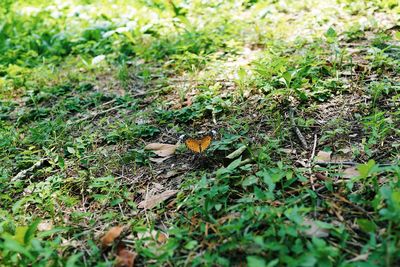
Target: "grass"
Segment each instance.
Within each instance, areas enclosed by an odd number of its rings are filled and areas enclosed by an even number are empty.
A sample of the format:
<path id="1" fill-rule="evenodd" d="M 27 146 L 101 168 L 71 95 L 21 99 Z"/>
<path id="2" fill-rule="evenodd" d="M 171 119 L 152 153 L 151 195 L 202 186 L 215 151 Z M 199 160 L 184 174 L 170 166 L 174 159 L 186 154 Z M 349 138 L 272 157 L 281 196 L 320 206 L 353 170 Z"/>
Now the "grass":
<path id="1" fill-rule="evenodd" d="M 0 266 L 120 266 L 121 247 L 136 253 L 135 266 L 393 266 L 400 265 L 400 133 L 399 34 L 397 25 L 400 7 L 396 1 L 243 1 L 239 2 L 129 1 L 121 0 L 111 4 L 107 1 L 26 1 L 8 0 L 0 8 L 0 130 Z M 172 157 L 164 159 L 143 148 L 150 143 L 176 144 L 181 135 L 197 136 L 212 129 L 218 133 L 204 155 L 196 156 L 183 145 L 179 145 Z M 106 249 L 102 238 L 112 226 L 124 225 L 124 230 Z M 141 208 L 141 203 L 174 189 L 172 196 L 147 209 Z"/>

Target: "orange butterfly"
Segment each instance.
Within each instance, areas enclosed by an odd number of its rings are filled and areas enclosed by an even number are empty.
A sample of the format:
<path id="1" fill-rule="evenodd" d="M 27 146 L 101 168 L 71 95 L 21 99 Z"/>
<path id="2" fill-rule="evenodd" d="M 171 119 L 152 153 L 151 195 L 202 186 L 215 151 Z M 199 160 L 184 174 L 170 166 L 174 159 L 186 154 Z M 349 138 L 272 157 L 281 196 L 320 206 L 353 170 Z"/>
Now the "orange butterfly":
<path id="1" fill-rule="evenodd" d="M 207 134 L 205 135 L 199 139 L 190 138 L 190 137 L 184 139 L 185 144 L 189 150 L 190 150 L 195 153 L 201 153 L 205 151 L 210 145 L 212 141 L 215 134 L 215 130 L 214 132 L 213 130 L 211 134 Z"/>

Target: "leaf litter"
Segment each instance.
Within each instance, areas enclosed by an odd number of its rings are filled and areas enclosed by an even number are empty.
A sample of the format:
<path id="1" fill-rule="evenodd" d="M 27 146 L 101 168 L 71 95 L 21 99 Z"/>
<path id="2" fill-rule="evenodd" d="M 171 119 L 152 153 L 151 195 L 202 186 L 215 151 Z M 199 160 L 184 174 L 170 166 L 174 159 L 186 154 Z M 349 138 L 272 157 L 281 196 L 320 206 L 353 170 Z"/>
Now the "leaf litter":
<path id="1" fill-rule="evenodd" d="M 167 190 L 160 194 L 150 196 L 146 196 L 145 200 L 141 201 L 138 205 L 138 208 L 145 209 L 151 209 L 155 207 L 159 204 L 173 196 L 179 192 L 179 190 Z"/>

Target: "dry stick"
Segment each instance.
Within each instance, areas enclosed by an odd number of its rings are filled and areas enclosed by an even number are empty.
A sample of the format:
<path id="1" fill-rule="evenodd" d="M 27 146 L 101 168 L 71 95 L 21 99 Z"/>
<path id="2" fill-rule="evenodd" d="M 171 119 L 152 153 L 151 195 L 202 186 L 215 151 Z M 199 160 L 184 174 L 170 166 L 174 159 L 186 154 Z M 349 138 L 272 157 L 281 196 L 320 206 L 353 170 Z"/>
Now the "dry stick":
<path id="1" fill-rule="evenodd" d="M 361 212 L 365 214 L 370 218 L 371 218 L 368 213 L 365 209 L 359 206 L 354 203 L 343 197 L 338 194 L 334 193 L 333 195 L 338 199 L 348 204 Z"/>
<path id="2" fill-rule="evenodd" d="M 345 161 L 341 162 L 315 162 L 314 165 L 326 166 L 333 165 L 342 165 L 355 166 L 360 163 L 355 162 Z"/>
<path id="3" fill-rule="evenodd" d="M 302 145 L 304 149 L 307 149 L 308 147 L 307 143 L 304 137 L 297 126 L 296 125 L 294 119 L 294 113 L 293 109 L 290 109 L 289 114 L 291 122 L 291 125 Z"/>
<path id="4" fill-rule="evenodd" d="M 310 183 L 313 190 L 314 191 L 315 191 L 315 187 L 312 173 L 311 166 L 313 160 L 315 155 L 315 153 L 317 142 L 317 134 L 315 134 L 314 137 L 314 142 L 312 151 L 311 156 L 308 163 L 309 167 L 309 175 L 310 173 L 309 177 Z"/>
<path id="5" fill-rule="evenodd" d="M 315 134 L 314 137 L 314 141 L 312 153 L 310 159 L 310 164 L 314 158 L 317 144 L 317 134 Z"/>
<path id="6" fill-rule="evenodd" d="M 314 165 L 326 166 L 333 165 L 341 165 L 354 166 L 359 165 L 364 163 L 353 162 L 351 161 L 344 161 L 342 162 L 315 162 Z M 397 163 L 391 163 L 379 164 L 380 163 L 376 164 L 380 167 L 386 167 L 395 166 L 399 164 Z"/>
<path id="7" fill-rule="evenodd" d="M 48 158 L 45 158 L 41 159 L 31 166 L 31 167 L 20 172 L 15 176 L 11 179 L 11 183 L 12 182 L 25 178 L 28 173 L 33 171 L 41 166 L 44 162 L 48 160 Z"/>

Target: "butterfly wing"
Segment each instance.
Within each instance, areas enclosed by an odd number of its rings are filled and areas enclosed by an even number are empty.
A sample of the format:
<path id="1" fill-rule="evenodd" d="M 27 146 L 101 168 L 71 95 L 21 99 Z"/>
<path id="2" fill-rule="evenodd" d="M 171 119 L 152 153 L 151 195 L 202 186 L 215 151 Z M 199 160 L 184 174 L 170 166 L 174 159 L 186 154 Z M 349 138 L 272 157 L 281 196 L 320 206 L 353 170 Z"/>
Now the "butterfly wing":
<path id="1" fill-rule="evenodd" d="M 201 145 L 199 141 L 195 139 L 191 138 L 189 138 L 185 140 L 185 144 L 189 150 L 190 149 L 193 152 L 197 153 L 201 153 L 202 152 L 201 147 Z"/>
<path id="2" fill-rule="evenodd" d="M 199 140 L 199 143 L 201 152 L 205 151 L 210 145 L 212 140 L 212 136 L 211 135 L 207 135 L 203 137 Z"/>

